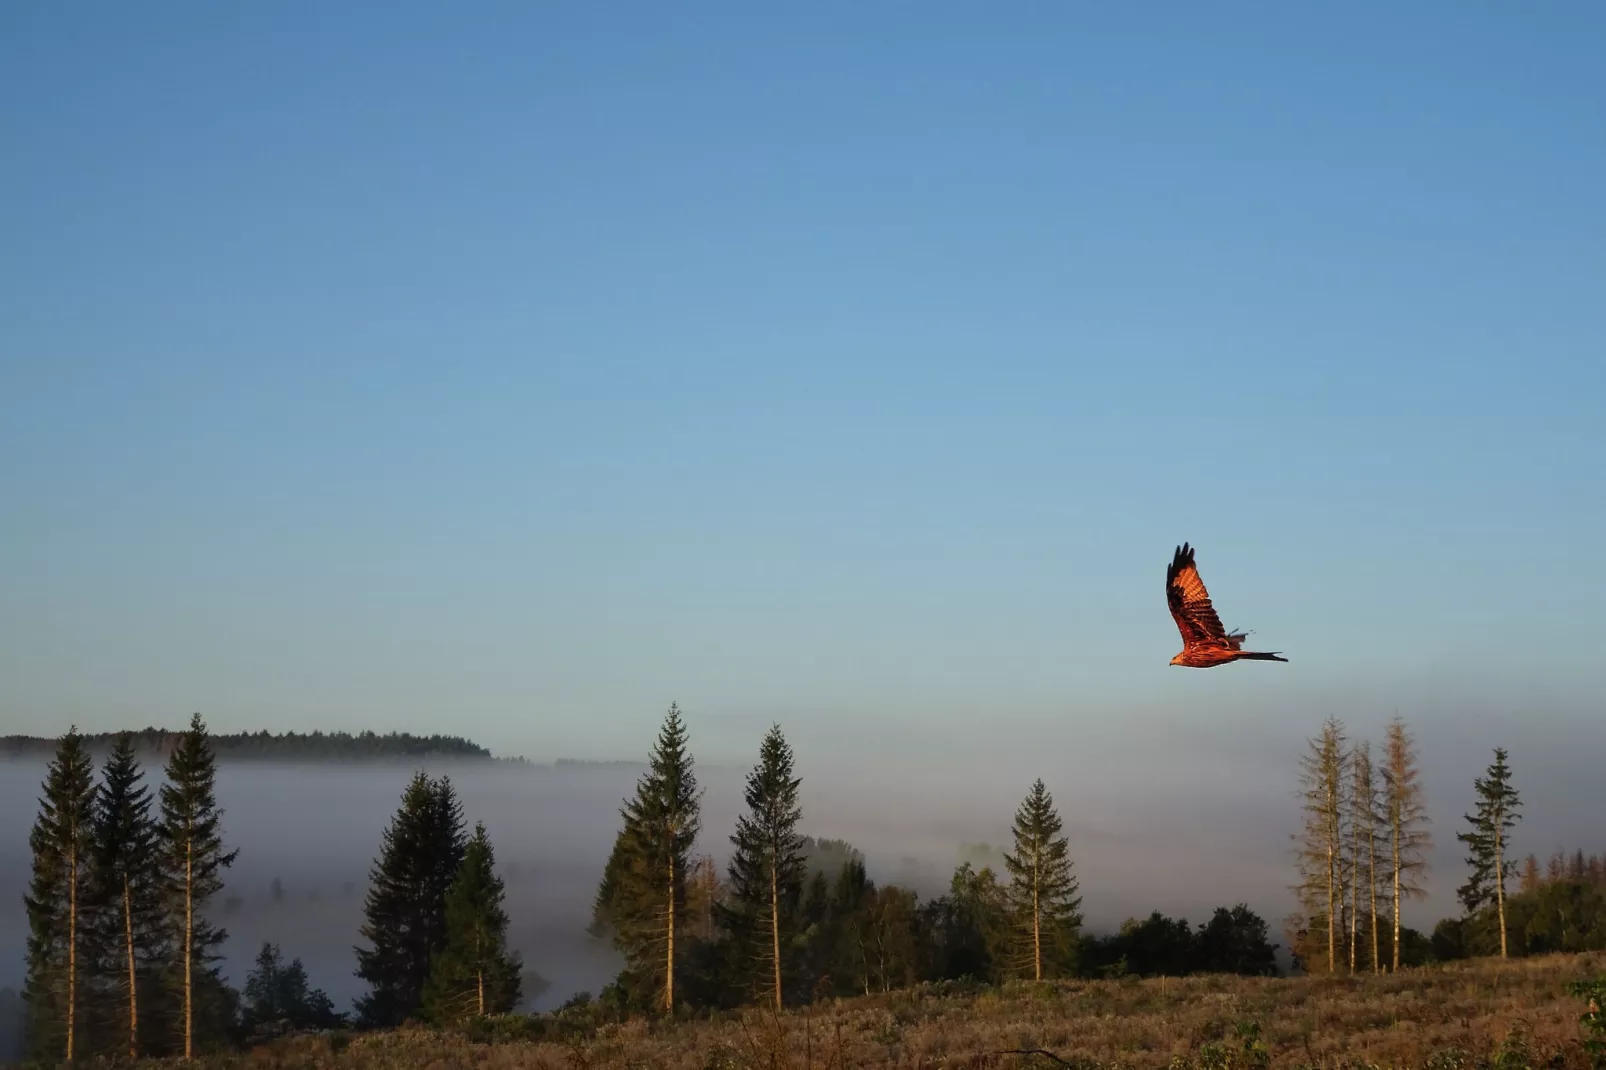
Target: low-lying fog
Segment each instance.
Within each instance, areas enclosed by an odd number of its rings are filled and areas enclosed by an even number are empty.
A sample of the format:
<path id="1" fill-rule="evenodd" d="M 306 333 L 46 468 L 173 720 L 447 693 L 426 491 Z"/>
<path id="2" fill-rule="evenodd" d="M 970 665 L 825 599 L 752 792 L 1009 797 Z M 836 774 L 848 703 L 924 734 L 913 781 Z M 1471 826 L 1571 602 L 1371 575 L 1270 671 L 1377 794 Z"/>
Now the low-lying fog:
<path id="1" fill-rule="evenodd" d="M 1302 733 L 1227 747 L 1202 726 L 1196 739 L 1173 738 L 1152 747 L 1190 752 L 1186 774 L 1144 762 L 1142 740 L 1095 762 L 1085 750 L 1054 761 L 1070 771 L 1046 778 L 1065 822 L 1089 928 L 1101 932 L 1155 909 L 1199 923 L 1216 906 L 1245 901 L 1269 922 L 1276 942 L 1292 903 L 1289 835 L 1298 823 L 1295 774 Z M 313 981 L 343 1007 L 363 990 L 353 972 L 368 873 L 414 764 L 288 765 L 224 762 L 217 780 L 226 845 L 242 849 L 212 910 L 228 929 L 225 975 L 241 985 L 264 940 L 303 960 Z M 511 942 L 551 986 L 528 1007 L 549 1009 L 579 990 L 598 991 L 618 969 L 613 953 L 585 935 L 593 895 L 619 823 L 618 807 L 642 770 L 639 765 L 527 766 L 426 762 L 422 768 L 451 775 L 463 802 L 467 824 L 485 821 L 507 886 Z M 910 885 L 924 897 L 943 893 L 964 844 L 1007 844 L 1009 822 L 1032 777 L 983 742 L 969 755 L 931 766 L 863 753 L 800 754 L 805 833 L 847 840 L 865 853 L 872 878 Z M 1406 921 L 1424 931 L 1454 909 L 1453 890 L 1463 878 L 1458 832 L 1471 805 L 1471 781 L 1489 758 L 1482 739 L 1456 742 L 1456 724 L 1418 730 L 1435 835 L 1430 901 L 1410 908 Z M 1526 745 L 1512 760 L 1528 813 L 1516 832 L 1521 852 L 1606 845 L 1587 841 L 1601 792 L 1587 761 L 1540 764 Z M 28 838 L 46 762 L 0 760 L 0 988 L 21 984 L 26 924 L 22 898 L 29 876 Z M 698 763 L 705 798 L 701 849 L 724 867 L 747 767 Z M 159 779 L 159 767 L 147 759 L 148 780 Z"/>

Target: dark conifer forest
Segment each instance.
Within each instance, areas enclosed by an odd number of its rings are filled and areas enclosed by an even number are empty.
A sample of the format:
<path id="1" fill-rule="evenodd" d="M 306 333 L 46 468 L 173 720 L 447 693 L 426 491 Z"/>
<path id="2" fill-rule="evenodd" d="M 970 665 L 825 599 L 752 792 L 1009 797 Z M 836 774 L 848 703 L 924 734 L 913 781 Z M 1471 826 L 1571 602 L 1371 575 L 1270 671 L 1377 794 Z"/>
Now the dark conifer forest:
<path id="1" fill-rule="evenodd" d="M 568 1000 L 600 1020 L 703 1014 L 747 1007 L 787 1009 L 844 996 L 882 994 L 924 985 L 1226 974 L 1270 978 L 1284 972 L 1382 975 L 1453 959 L 1606 949 L 1606 863 L 1587 851 L 1519 852 L 1523 814 L 1518 772 L 1502 747 L 1472 777 L 1478 804 L 1453 833 L 1466 852 L 1459 913 L 1427 927 L 1410 905 L 1425 892 L 1425 856 L 1432 843 L 1413 735 L 1396 717 L 1380 745 L 1351 740 L 1341 720 L 1326 720 L 1299 765 L 1299 813 L 1290 826 L 1291 914 L 1271 921 L 1235 901 L 1193 920 L 1137 911 L 1116 932 L 1089 932 L 1081 913 L 1082 890 L 1100 875 L 1083 869 L 1054 797 L 1040 778 L 1025 777 L 998 866 L 961 862 L 936 897 L 872 878 L 864 854 L 848 841 L 810 834 L 801 788 L 807 781 L 779 724 L 757 740 L 734 827 L 708 828 L 691 731 L 679 706 L 670 705 L 632 795 L 619 800 L 614 842 L 596 881 L 589 936 L 616 951 L 623 966 L 606 986 Z M 238 984 L 222 975 L 220 950 L 232 939 L 219 906 L 239 852 L 216 800 L 220 753 L 236 758 L 326 751 L 324 757 L 490 752 L 456 737 L 211 735 L 198 714 L 184 731 L 61 736 L 39 789 L 27 910 L 26 985 L 0 994 L 0 1041 L 41 1060 L 184 1055 L 231 1049 L 282 1033 L 393 1029 L 412 1021 L 450 1029 L 513 1016 L 543 967 L 508 944 L 509 924 L 521 905 L 509 896 L 491 832 L 465 808 L 449 776 L 398 773 L 395 814 L 377 830 L 360 930 L 351 934 L 363 995 L 339 1009 L 301 962 L 310 949 L 264 943 Z M 727 865 L 716 866 L 708 847 L 729 844 Z"/>

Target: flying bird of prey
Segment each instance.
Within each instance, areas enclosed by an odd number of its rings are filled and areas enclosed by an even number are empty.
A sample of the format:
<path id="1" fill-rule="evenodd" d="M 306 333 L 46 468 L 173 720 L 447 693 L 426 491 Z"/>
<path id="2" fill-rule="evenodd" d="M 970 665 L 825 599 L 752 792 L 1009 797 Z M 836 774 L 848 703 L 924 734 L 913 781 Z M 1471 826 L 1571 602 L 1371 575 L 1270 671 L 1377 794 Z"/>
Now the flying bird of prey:
<path id="1" fill-rule="evenodd" d="M 1207 668 L 1243 659 L 1287 662 L 1277 653 L 1246 651 L 1240 649 L 1247 633 L 1239 632 L 1228 633 L 1223 627 L 1195 565 L 1193 548 L 1185 543 L 1176 549 L 1166 577 L 1168 606 L 1183 640 L 1183 650 L 1171 659 L 1169 665 L 1199 668 Z"/>

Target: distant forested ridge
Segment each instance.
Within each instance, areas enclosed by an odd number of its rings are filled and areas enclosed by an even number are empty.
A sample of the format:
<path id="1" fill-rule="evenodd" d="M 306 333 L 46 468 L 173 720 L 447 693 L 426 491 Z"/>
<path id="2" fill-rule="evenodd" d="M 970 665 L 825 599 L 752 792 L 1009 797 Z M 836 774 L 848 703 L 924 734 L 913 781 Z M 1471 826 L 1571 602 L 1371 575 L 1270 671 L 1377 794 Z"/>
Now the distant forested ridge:
<path id="1" fill-rule="evenodd" d="M 377 733 L 369 730 L 356 733 L 315 731 L 310 733 L 261 731 L 208 736 L 219 761 L 274 760 L 345 762 L 435 757 L 523 763 L 523 759 L 498 759 L 486 748 L 463 737 L 439 734 L 417 735 L 403 732 Z M 128 732 L 137 753 L 167 757 L 183 736 L 181 731 L 154 727 Z M 0 736 L 0 757 L 51 757 L 59 744 L 59 739 L 19 735 Z M 110 752 L 121 733 L 93 733 L 80 736 L 89 752 L 99 755 Z"/>

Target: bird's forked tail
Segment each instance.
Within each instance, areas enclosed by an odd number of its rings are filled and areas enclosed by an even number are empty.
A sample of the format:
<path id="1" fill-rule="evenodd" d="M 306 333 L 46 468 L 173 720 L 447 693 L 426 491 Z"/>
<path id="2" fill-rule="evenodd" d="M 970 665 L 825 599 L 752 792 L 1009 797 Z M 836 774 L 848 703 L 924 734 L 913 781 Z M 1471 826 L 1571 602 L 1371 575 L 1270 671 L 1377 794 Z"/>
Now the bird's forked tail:
<path id="1" fill-rule="evenodd" d="M 1287 663 L 1288 659 L 1283 657 L 1276 653 L 1266 652 L 1240 652 L 1239 657 L 1243 659 L 1258 660 L 1267 660 Z"/>

